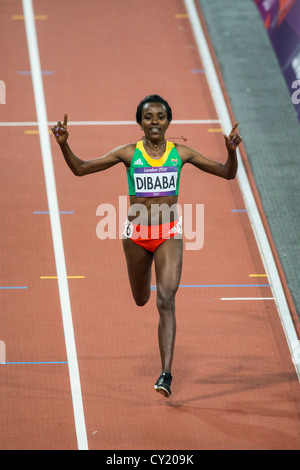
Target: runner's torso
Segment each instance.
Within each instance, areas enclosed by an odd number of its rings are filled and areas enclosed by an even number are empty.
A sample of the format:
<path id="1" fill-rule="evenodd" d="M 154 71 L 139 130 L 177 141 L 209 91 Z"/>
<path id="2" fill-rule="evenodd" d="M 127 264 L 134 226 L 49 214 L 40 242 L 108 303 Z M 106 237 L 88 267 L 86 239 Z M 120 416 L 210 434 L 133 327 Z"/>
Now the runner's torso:
<path id="1" fill-rule="evenodd" d="M 151 225 L 157 222 L 159 216 L 159 223 L 163 223 L 162 213 L 169 207 L 173 206 L 174 210 L 177 201 L 180 181 L 180 175 L 183 164 L 175 146 L 172 142 L 166 142 L 166 148 L 164 154 L 159 159 L 151 158 L 146 152 L 144 147 L 143 140 L 137 143 L 129 168 L 127 170 L 130 203 L 135 206 L 129 212 L 128 216 L 129 220 L 136 217 L 136 204 L 140 204 L 148 209 L 147 224 Z M 170 220 L 174 220 L 178 217 L 177 212 L 173 210 L 170 214 Z M 158 217 L 157 211 L 161 212 Z"/>

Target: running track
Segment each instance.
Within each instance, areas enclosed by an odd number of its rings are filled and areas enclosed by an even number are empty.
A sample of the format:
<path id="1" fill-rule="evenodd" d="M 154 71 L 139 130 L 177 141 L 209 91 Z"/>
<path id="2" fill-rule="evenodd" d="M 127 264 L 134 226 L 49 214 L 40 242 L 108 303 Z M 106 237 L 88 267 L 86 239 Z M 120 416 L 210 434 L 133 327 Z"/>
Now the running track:
<path id="1" fill-rule="evenodd" d="M 177 340 L 173 370 L 174 380 L 172 397 L 168 402 L 152 390 L 161 366 L 158 354 L 154 278 L 152 299 L 144 309 L 136 308 L 130 293 L 120 239 L 99 240 L 95 232 L 100 218 L 95 212 L 100 204 L 113 204 L 119 217 L 119 197 L 127 194 L 126 173 L 121 165 L 101 174 L 78 179 L 68 169 L 52 136 L 50 140 L 58 203 L 56 207 L 51 168 L 44 174 L 42 154 L 47 153 L 48 131 L 43 133 L 43 112 L 40 119 L 41 148 L 32 80 L 37 61 L 30 64 L 22 0 L 13 0 L 1 4 L 1 57 L 5 57 L 0 79 L 6 83 L 6 104 L 0 107 L 1 158 L 2 182 L 0 191 L 2 211 L 1 250 L 0 408 L 0 449 L 167 449 L 300 449 L 300 393 L 299 382 L 271 287 L 253 231 L 238 180 L 224 181 L 185 166 L 182 175 L 179 204 L 204 204 L 204 246 L 198 250 L 185 250 L 182 283 L 177 296 Z M 141 138 L 138 126 L 133 124 L 136 106 L 145 95 L 155 92 L 167 98 L 173 109 L 175 123 L 170 128 L 168 138 L 186 136 L 188 144 L 209 157 L 223 161 L 225 156 L 221 127 L 208 84 L 207 71 L 200 59 L 184 0 L 78 1 L 33 1 L 48 122 L 58 121 L 68 111 L 71 147 L 82 158 L 94 158 L 121 144 Z M 295 328 L 299 332 L 289 294 L 282 280 Z M 245 151 L 242 147 L 242 155 L 249 172 Z M 199 120 L 197 124 L 188 124 L 186 120 Z M 38 108 L 44 101 L 39 93 Z"/>

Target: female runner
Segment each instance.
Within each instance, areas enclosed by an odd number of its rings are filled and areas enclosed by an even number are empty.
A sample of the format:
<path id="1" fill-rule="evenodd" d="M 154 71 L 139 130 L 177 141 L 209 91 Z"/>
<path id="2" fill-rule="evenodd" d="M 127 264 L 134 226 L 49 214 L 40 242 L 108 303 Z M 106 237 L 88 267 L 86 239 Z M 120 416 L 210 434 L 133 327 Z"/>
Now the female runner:
<path id="1" fill-rule="evenodd" d="M 189 163 L 201 170 L 229 180 L 235 178 L 237 170 L 237 162 L 236 149 L 243 139 L 236 133 L 237 121 L 228 136 L 224 135 L 227 152 L 227 161 L 222 164 L 206 158 L 197 151 L 182 144 L 174 144 L 165 140 L 165 135 L 172 119 L 172 111 L 168 103 L 158 95 L 149 95 L 137 106 L 136 119 L 144 134 L 143 140 L 137 143 L 124 145 L 113 150 L 102 157 L 86 161 L 79 158 L 74 154 L 68 144 L 67 117 L 65 113 L 63 123 L 59 122 L 51 129 L 69 167 L 76 176 L 81 176 L 102 171 L 122 162 L 127 171 L 130 201 L 130 206 L 123 234 L 123 244 L 132 294 L 137 305 L 144 306 L 150 298 L 152 264 L 154 259 L 157 288 L 157 307 L 159 314 L 158 335 L 161 360 L 161 374 L 155 385 L 155 389 L 166 397 L 171 396 L 171 371 L 176 333 L 175 296 L 179 286 L 182 267 L 182 254 L 183 250 L 181 222 L 176 211 L 181 168 L 184 164 Z"/>

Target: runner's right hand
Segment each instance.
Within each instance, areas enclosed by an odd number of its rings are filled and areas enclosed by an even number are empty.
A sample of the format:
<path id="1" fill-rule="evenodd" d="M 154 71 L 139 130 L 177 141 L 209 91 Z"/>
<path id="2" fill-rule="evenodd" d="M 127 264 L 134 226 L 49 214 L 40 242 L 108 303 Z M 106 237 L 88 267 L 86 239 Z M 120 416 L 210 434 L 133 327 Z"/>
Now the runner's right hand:
<path id="1" fill-rule="evenodd" d="M 58 122 L 55 126 L 51 128 L 51 130 L 55 137 L 58 144 L 60 144 L 60 145 L 66 142 L 68 138 L 69 134 L 67 130 L 67 124 L 68 118 L 67 114 L 64 114 L 64 120 L 62 124 L 59 120 Z"/>

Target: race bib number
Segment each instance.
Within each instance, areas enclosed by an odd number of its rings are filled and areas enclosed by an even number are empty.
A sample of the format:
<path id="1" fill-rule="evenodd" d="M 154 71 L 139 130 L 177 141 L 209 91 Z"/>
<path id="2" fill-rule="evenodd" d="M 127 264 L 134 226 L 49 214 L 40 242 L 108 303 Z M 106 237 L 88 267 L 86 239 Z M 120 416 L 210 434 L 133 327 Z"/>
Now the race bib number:
<path id="1" fill-rule="evenodd" d="M 126 238 L 131 238 L 133 233 L 133 226 L 131 222 L 127 220 L 126 220 L 124 224 L 123 237 Z"/>
<path id="2" fill-rule="evenodd" d="M 176 195 L 176 191 L 178 174 L 176 167 L 148 167 L 146 168 L 135 168 L 134 172 L 135 194 L 138 197 L 148 197 L 171 196 Z"/>

